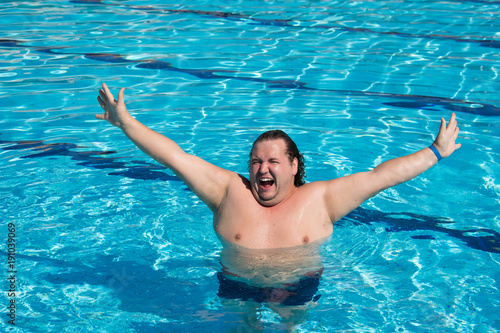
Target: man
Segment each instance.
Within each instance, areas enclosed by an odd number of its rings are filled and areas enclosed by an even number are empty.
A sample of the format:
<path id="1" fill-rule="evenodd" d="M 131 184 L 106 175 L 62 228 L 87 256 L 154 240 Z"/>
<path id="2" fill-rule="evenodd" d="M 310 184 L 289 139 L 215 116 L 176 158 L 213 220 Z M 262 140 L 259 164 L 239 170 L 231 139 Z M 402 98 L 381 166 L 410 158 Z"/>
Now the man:
<path id="1" fill-rule="evenodd" d="M 225 307 L 235 306 L 234 312 L 240 314 L 242 329 L 260 329 L 260 304 L 265 303 L 282 317 L 282 323 L 292 328 L 305 320 L 310 304 L 318 300 L 321 295 L 316 295 L 323 268 L 317 248 L 319 243 L 333 232 L 333 224 L 368 199 L 384 189 L 412 179 L 432 166 L 441 158 L 450 155 L 461 146 L 455 142 L 459 132 L 454 113 L 448 125 L 441 118 L 441 127 L 437 138 L 432 145 L 413 154 L 384 162 L 373 170 L 331 180 L 304 184 L 304 161 L 294 142 L 283 131 L 270 131 L 263 134 L 255 141 L 250 153 L 250 179 L 213 165 L 195 156 L 186 153 L 173 141 L 145 126 L 128 114 L 124 102 L 124 87 L 119 92 L 117 101 L 107 87 L 104 83 L 98 97 L 98 102 L 105 112 L 94 116 L 120 128 L 134 144 L 151 157 L 171 170 L 186 183 L 197 196 L 212 210 L 214 228 L 224 246 L 221 256 L 222 271 L 217 274 L 219 282 L 219 294 Z"/>
<path id="2" fill-rule="evenodd" d="M 98 119 L 106 120 L 123 131 L 127 137 L 143 151 L 157 161 L 170 169 L 212 210 L 214 227 L 218 235 L 228 242 L 254 249 L 265 249 L 293 247 L 325 238 L 333 232 L 333 224 L 369 198 L 381 191 L 412 179 L 436 164 L 441 157 L 448 157 L 462 145 L 455 143 L 459 132 L 454 113 L 447 126 L 443 117 L 437 138 L 431 146 L 410 155 L 386 161 L 370 171 L 330 180 L 303 184 L 303 159 L 292 140 L 282 131 L 267 132 L 256 140 L 250 154 L 250 180 L 234 172 L 223 169 L 185 152 L 173 141 L 141 124 L 129 114 L 124 103 L 124 87 L 119 92 L 117 101 L 104 83 L 98 97 L 98 102 L 105 112 L 94 116 Z"/>

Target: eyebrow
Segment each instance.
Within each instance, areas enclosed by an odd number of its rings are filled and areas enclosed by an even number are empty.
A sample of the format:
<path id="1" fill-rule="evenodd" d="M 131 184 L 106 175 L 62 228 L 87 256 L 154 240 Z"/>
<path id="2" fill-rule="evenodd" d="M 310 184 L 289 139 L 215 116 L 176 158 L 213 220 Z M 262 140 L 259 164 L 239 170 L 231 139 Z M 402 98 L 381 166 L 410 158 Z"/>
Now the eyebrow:
<path id="1" fill-rule="evenodd" d="M 256 156 L 255 156 L 251 158 L 250 159 L 251 163 L 253 161 L 262 161 L 264 160 Z M 268 159 L 268 161 L 275 162 L 279 162 L 279 158 L 273 157 L 272 157 Z"/>

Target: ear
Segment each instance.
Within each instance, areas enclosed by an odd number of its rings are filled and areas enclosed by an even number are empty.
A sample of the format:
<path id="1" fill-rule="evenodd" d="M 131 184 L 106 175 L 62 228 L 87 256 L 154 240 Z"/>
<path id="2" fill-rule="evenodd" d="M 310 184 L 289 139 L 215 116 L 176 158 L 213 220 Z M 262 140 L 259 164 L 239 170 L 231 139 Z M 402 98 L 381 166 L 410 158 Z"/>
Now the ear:
<path id="1" fill-rule="evenodd" d="M 296 156 L 292 162 L 292 166 L 293 174 L 295 176 L 298 172 L 298 158 L 297 160 Z"/>

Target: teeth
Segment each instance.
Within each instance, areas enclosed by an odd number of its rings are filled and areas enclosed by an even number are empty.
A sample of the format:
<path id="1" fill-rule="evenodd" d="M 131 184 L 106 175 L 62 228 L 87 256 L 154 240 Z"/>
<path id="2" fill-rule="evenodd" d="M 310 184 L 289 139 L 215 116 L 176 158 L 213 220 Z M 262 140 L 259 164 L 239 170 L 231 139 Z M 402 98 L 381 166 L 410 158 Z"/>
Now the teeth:
<path id="1" fill-rule="evenodd" d="M 264 181 L 272 181 L 272 179 L 270 178 L 262 178 L 259 180 Z"/>

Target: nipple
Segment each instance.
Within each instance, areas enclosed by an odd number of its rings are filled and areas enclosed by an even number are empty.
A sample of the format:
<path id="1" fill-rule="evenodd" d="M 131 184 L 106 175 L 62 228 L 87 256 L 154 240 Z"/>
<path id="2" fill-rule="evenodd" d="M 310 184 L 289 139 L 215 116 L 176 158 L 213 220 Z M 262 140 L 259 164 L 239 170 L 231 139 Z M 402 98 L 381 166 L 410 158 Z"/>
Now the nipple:
<path id="1" fill-rule="evenodd" d="M 241 236 L 239 233 L 235 235 L 235 240 L 240 240 Z"/>
<path id="2" fill-rule="evenodd" d="M 303 239 L 303 243 L 308 243 L 309 241 L 309 237 L 308 236 L 304 236 Z"/>

